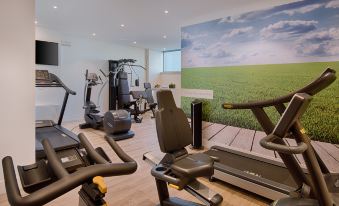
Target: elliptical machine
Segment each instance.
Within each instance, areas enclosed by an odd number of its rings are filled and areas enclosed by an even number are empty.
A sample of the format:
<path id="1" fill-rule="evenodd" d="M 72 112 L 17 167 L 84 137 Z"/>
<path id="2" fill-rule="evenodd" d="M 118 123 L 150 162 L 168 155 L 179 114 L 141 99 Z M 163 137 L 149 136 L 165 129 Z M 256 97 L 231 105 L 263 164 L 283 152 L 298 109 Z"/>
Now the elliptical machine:
<path id="1" fill-rule="evenodd" d="M 103 84 L 101 77 L 99 76 L 95 73 L 88 73 L 88 70 L 86 70 L 85 79 L 86 77 L 86 82 L 84 91 L 84 95 L 85 99 L 84 100 L 84 104 L 83 108 L 85 109 L 85 116 L 84 114 L 85 123 L 80 124 L 79 127 L 82 129 L 88 128 L 101 129 L 99 128 L 103 126 L 103 116 L 98 109 L 98 108 L 95 103 L 91 101 L 91 97 L 92 87 L 97 85 L 99 84 Z M 99 81 L 99 78 L 101 82 L 97 82 Z"/>
<path id="2" fill-rule="evenodd" d="M 102 74 L 106 77 L 106 81 L 102 81 L 101 77 L 94 73 L 88 73 L 88 70 L 86 70 L 85 79 L 86 77 L 86 82 L 84 92 L 84 107 L 85 111 L 84 115 L 85 123 L 80 124 L 79 127 L 81 129 L 91 128 L 96 129 L 103 129 L 105 132 L 107 137 L 113 138 L 115 140 L 120 140 L 130 138 L 134 136 L 134 132 L 130 131 L 131 125 L 131 119 L 130 114 L 126 110 L 122 110 L 108 111 L 103 115 L 100 111 L 95 103 L 91 101 L 92 87 L 97 85 L 102 84 L 98 97 L 98 101 L 100 99 L 100 95 L 103 89 L 108 81 L 108 76 L 101 70 L 100 70 Z"/>

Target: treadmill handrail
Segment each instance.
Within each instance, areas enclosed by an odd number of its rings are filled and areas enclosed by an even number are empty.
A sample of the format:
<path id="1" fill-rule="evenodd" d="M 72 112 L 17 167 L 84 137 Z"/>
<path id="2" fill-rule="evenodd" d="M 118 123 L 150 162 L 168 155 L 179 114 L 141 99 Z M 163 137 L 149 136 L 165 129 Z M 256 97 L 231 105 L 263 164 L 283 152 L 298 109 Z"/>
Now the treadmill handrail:
<path id="1" fill-rule="evenodd" d="M 57 170 L 62 175 L 57 175 L 62 178 L 49 185 L 26 196 L 22 197 L 19 188 L 14 168 L 12 157 L 6 156 L 2 161 L 6 188 L 8 200 L 11 205 L 22 206 L 43 205 L 66 193 L 91 179 L 96 176 L 104 176 L 102 177 L 125 175 L 130 174 L 135 172 L 137 168 L 137 163 L 131 158 L 116 144 L 112 148 L 117 154 L 125 162 L 123 163 L 110 163 L 108 162 L 91 165 L 83 169 L 81 169 L 71 174 L 65 174 L 63 170 L 54 165 L 52 168 Z M 50 145 L 48 138 L 43 141 L 45 147 L 46 153 L 49 157 L 49 160 L 52 159 L 49 163 L 53 165 L 55 162 L 53 159 L 57 158 L 55 153 Z M 89 142 L 85 136 L 82 134 L 78 136 L 85 148 L 94 148 L 89 146 Z M 114 140 L 110 141 L 114 144 Z M 127 156 L 131 159 L 125 158 Z M 58 162 L 57 165 L 62 163 Z"/>
<path id="2" fill-rule="evenodd" d="M 330 68 L 327 68 L 319 77 L 309 84 L 302 88 L 286 95 L 271 99 L 267 100 L 260 101 L 256 101 L 244 103 L 228 103 L 226 102 L 221 105 L 225 109 L 247 109 L 260 108 L 273 106 L 284 103 L 289 102 L 296 93 L 306 93 L 310 95 L 313 95 L 319 92 L 329 86 L 336 78 L 336 71 Z"/>
<path id="3" fill-rule="evenodd" d="M 297 143 L 297 146 L 288 146 L 274 143 L 273 141 L 276 139 L 281 138 L 273 134 L 271 134 L 265 137 L 260 140 L 260 145 L 266 149 L 275 151 L 287 154 L 300 154 L 307 150 L 307 145 L 303 142 Z"/>
<path id="4" fill-rule="evenodd" d="M 58 83 L 65 89 L 67 93 L 74 95 L 76 95 L 76 92 L 67 87 L 61 80 L 60 78 L 55 75 L 56 74 L 49 73 L 50 77 L 52 81 L 56 81 Z"/>

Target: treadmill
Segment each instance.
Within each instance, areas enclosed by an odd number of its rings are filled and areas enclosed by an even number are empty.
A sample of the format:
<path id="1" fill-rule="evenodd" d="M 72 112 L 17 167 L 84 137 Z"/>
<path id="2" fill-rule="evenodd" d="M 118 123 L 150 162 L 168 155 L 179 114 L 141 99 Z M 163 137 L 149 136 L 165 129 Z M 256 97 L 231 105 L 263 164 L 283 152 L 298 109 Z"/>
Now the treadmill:
<path id="1" fill-rule="evenodd" d="M 261 157 L 255 156 L 251 154 L 242 152 L 218 145 L 212 147 L 205 153 L 220 160 L 214 163 L 214 173 L 212 180 L 215 178 L 272 200 L 276 200 L 287 196 L 299 189 L 293 177 L 286 166 L 286 164 L 293 165 L 298 164 L 295 155 L 288 156 L 283 153 L 277 152 L 284 163 Z M 286 109 L 286 103 L 290 102 L 293 96 L 297 93 L 305 93 L 312 96 L 326 88 L 336 79 L 335 70 L 328 68 L 316 79 L 308 85 L 298 90 L 284 96 L 279 97 L 275 99 L 253 102 L 236 104 L 226 103 L 222 105 L 224 109 L 250 109 L 260 124 L 267 135 L 271 134 L 274 129 L 275 125 L 264 110 L 269 107 L 274 107 L 278 112 L 282 116 Z M 314 151 L 321 168 L 322 173 L 329 177 L 327 182 L 329 185 L 339 181 L 339 177 L 337 173 L 334 177 L 314 149 Z M 307 179 L 311 175 L 307 173 L 307 170 L 301 169 Z M 283 141 L 278 143 L 286 146 L 286 142 Z M 289 135 L 294 135 L 291 131 Z"/>
<path id="2" fill-rule="evenodd" d="M 48 72 L 48 70 L 36 70 L 36 81 L 35 83 L 36 87 L 62 87 L 65 91 L 64 99 L 59 116 L 58 123 L 55 123 L 51 120 L 36 120 L 35 124 L 36 144 L 35 142 L 36 159 L 38 160 L 42 159 L 46 157 L 42 143 L 41 143 L 43 139 L 48 139 L 52 146 L 55 151 L 59 151 L 68 149 L 73 148 L 80 148 L 80 142 L 76 134 L 61 126 L 63 118 L 69 95 L 76 95 L 76 92 L 68 88 L 57 76 L 53 74 Z"/>

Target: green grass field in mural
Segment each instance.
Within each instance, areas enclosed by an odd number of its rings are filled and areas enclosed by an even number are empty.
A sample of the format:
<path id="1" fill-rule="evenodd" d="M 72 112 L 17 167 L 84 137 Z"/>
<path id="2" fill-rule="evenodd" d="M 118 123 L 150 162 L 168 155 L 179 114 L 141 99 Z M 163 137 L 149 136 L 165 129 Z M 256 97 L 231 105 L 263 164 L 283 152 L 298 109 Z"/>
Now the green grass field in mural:
<path id="1" fill-rule="evenodd" d="M 214 99 L 204 102 L 204 120 L 251 129 L 261 129 L 259 125 L 249 110 L 225 110 L 221 108 L 222 103 L 226 102 L 239 103 L 254 100 L 261 100 L 280 96 L 300 88 L 307 84 L 317 77 L 328 67 L 339 71 L 339 62 L 322 62 L 318 63 L 304 63 L 290 64 L 268 65 L 235 66 L 208 68 L 184 68 L 182 71 L 182 76 L 181 80 L 182 88 L 195 89 L 206 89 L 214 91 Z M 308 133 L 314 140 L 327 141 L 325 142 L 339 143 L 339 80 L 336 80 L 331 86 L 314 96 L 314 98 L 309 108 L 302 118 L 302 121 Z M 182 97 L 182 107 L 188 115 L 190 111 L 190 103 L 194 98 Z M 278 119 L 278 113 L 273 109 L 268 111 L 275 121 Z"/>

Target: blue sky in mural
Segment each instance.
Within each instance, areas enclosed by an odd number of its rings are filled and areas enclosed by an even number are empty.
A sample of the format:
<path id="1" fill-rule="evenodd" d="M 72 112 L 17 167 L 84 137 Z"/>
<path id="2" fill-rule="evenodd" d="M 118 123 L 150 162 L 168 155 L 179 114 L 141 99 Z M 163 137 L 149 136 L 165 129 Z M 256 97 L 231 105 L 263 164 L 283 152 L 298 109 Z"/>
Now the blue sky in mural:
<path id="1" fill-rule="evenodd" d="M 182 28 L 182 38 L 181 42 L 182 52 L 182 68 L 197 67 L 209 67 L 235 65 L 276 64 L 308 62 L 339 61 L 339 0 L 319 1 L 321 0 L 306 0 L 279 6 L 266 10 L 250 12 L 237 16 L 231 16 L 203 23 L 193 25 Z"/>

